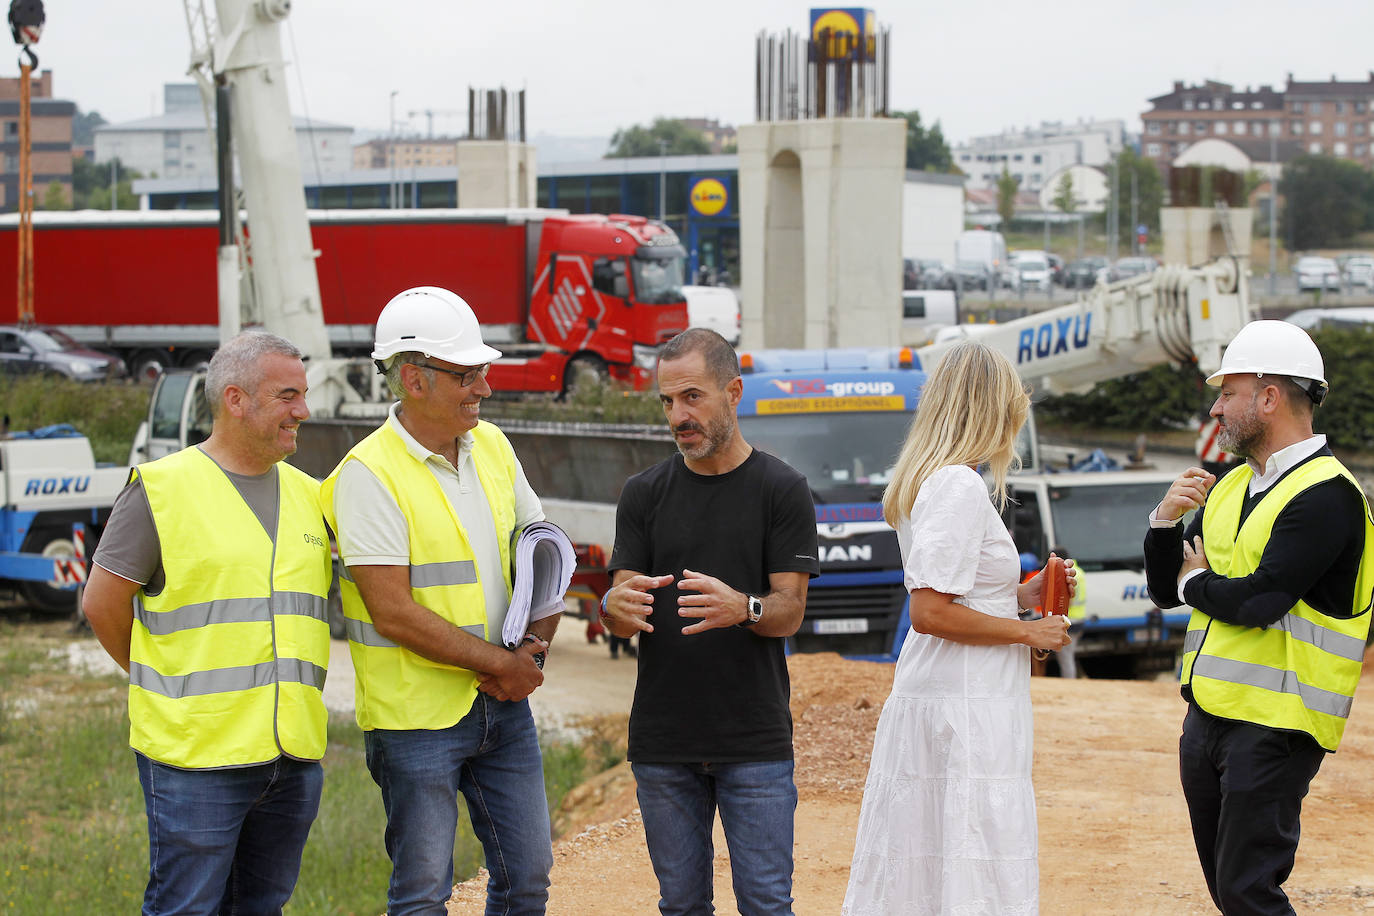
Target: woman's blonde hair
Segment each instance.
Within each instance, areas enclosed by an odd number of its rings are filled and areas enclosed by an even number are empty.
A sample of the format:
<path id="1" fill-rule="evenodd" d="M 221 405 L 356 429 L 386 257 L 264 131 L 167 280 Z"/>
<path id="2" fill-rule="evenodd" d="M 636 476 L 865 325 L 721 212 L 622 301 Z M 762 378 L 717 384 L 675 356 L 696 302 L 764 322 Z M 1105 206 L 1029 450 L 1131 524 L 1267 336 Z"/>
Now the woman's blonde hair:
<path id="1" fill-rule="evenodd" d="M 965 339 L 947 351 L 922 388 L 917 409 L 883 500 L 884 518 L 894 527 L 909 514 L 922 483 L 944 465 L 987 465 L 995 482 L 993 497 L 999 511 L 1007 504 L 1006 481 L 1008 471 L 1020 465 L 1014 441 L 1029 412 L 1029 396 L 1010 362 L 1002 354 L 978 342 Z"/>

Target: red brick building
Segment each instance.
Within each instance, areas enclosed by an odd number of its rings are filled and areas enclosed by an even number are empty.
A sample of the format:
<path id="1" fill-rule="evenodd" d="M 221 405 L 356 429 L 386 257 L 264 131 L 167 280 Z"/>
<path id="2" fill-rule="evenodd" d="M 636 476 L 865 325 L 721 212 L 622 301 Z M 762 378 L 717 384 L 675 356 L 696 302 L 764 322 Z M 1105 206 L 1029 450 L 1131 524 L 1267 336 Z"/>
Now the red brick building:
<path id="1" fill-rule="evenodd" d="M 1267 86 L 1239 91 L 1229 84 L 1210 80 L 1192 87 L 1177 80 L 1171 93 L 1150 99 L 1151 109 L 1142 113 L 1142 155 L 1154 161 L 1166 177 L 1170 163 L 1194 143 L 1209 138 L 1225 140 L 1240 148 L 1253 162 L 1269 162 L 1273 154 L 1280 163 L 1303 153 L 1324 154 L 1350 159 L 1368 167 L 1374 162 L 1370 133 L 1374 133 L 1374 70 L 1365 81 L 1297 82 L 1289 73 L 1286 87 L 1280 91 Z"/>

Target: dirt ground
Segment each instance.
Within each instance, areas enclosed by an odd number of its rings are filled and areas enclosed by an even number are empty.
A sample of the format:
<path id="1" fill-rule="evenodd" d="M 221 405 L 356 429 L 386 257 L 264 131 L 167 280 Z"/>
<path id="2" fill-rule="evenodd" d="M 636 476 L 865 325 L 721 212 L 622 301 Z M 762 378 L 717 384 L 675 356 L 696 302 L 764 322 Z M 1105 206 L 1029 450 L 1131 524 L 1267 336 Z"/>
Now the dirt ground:
<path id="1" fill-rule="evenodd" d="M 1041 911 L 1045 914 L 1153 914 L 1172 916 L 1215 913 L 1197 865 L 1177 776 L 1176 748 L 1184 707 L 1175 683 L 1036 679 L 1032 683 L 1036 733 L 1035 778 L 1040 831 Z M 791 657 L 799 803 L 796 834 L 795 911 L 799 914 L 837 914 L 844 896 L 865 775 L 878 714 L 891 686 L 893 666 L 851 661 L 827 654 Z M 1304 807 L 1303 838 L 1294 872 L 1286 886 L 1298 912 L 1337 914 L 1374 912 L 1374 863 L 1368 854 L 1374 835 L 1374 667 L 1369 660 L 1341 751 L 1325 761 Z M 557 816 L 565 838 L 556 843 L 549 913 L 553 916 L 656 913 L 657 894 L 627 764 L 574 791 Z M 715 897 L 719 913 L 736 913 L 724 840 L 717 826 Z M 481 913 L 485 874 L 458 886 L 449 907 L 450 914 Z M 624 728 L 619 717 L 609 727 Z"/>

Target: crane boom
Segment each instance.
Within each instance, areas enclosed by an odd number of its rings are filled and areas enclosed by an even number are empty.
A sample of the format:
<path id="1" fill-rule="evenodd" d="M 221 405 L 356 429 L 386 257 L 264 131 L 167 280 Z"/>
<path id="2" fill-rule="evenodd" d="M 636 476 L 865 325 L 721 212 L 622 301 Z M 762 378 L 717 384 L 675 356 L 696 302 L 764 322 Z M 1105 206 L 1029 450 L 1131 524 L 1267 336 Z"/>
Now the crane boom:
<path id="1" fill-rule="evenodd" d="M 304 193 L 304 186 L 284 77 L 285 65 L 281 51 L 280 24 L 290 13 L 290 0 L 214 0 L 218 15 L 214 19 L 196 7 L 212 0 L 186 0 L 193 47 L 192 70 L 201 72 L 203 86 L 212 83 L 230 86 L 232 111 L 231 130 L 239 164 L 251 238 L 250 256 L 253 286 L 264 328 L 294 342 L 306 357 L 322 362 L 332 355 L 323 316 Z M 210 34 L 197 36 L 198 27 Z"/>
<path id="2" fill-rule="evenodd" d="M 1228 256 L 1199 267 L 1166 266 L 1154 273 L 1109 284 L 1100 283 L 1080 301 L 996 325 L 960 325 L 961 332 L 914 351 L 923 367 L 932 368 L 960 336 L 973 336 L 1007 356 L 1027 383 L 1046 392 L 1082 391 L 1101 381 L 1145 370 L 1161 362 L 1194 363 L 1206 374 L 1219 367 L 1222 349 L 1251 318 L 1244 263 Z"/>

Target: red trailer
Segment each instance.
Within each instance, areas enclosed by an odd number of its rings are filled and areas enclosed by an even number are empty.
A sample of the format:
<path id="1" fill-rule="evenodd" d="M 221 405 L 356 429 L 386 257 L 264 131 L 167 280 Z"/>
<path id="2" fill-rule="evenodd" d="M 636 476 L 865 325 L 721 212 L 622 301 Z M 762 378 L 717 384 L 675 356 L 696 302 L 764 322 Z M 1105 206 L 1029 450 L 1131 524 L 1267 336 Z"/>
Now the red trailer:
<path id="1" fill-rule="evenodd" d="M 644 387 L 650 384 L 658 345 L 687 327 L 687 307 L 682 293 L 685 253 L 675 234 L 661 223 L 629 215 L 572 215 L 560 210 L 417 210 L 312 211 L 310 215 L 324 319 L 336 355 L 364 355 L 370 351 L 376 315 L 393 295 L 412 286 L 439 285 L 463 295 L 483 323 L 484 339 L 504 353 L 489 377 L 494 389 L 507 391 L 560 391 L 582 370 Z M 86 345 L 119 353 L 138 375 L 156 374 L 163 367 L 202 364 L 217 345 L 219 330 L 216 284 L 217 214 L 213 211 L 83 211 L 34 214 L 37 321 L 59 327 Z M 0 218 L 0 321 L 15 321 L 16 218 Z"/>

